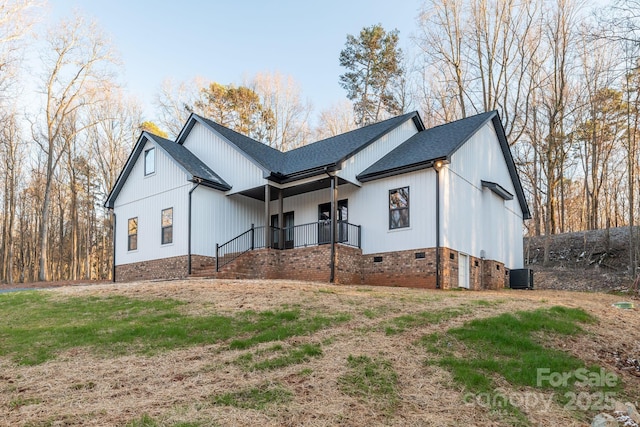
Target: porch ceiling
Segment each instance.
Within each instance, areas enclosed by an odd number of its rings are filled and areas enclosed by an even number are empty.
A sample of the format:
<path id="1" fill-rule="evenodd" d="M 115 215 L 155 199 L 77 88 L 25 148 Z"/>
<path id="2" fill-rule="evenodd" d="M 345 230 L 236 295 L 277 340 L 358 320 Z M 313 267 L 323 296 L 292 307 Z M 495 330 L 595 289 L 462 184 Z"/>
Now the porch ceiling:
<path id="1" fill-rule="evenodd" d="M 283 194 L 283 198 L 285 198 L 326 188 L 330 188 L 331 184 L 330 178 L 326 177 L 313 181 L 298 185 L 290 186 L 282 189 Z M 265 201 L 265 191 L 264 186 L 260 186 L 238 193 L 261 201 Z M 270 200 L 273 201 L 278 199 L 278 187 L 272 187 L 272 191 L 270 193 Z M 338 178 L 338 185 L 346 184 L 349 182 L 341 178 Z"/>

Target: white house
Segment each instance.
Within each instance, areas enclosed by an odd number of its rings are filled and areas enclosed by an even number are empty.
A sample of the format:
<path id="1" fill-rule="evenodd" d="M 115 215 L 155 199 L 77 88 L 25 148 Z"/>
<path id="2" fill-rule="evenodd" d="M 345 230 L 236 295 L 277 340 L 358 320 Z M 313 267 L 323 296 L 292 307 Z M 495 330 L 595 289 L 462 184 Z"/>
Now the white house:
<path id="1" fill-rule="evenodd" d="M 193 113 L 174 142 L 143 131 L 105 204 L 114 214 L 114 279 L 123 280 L 185 277 L 192 275 L 219 277 L 304 279 L 348 283 L 441 288 L 463 287 L 477 289 L 503 287 L 511 269 L 523 268 L 523 222 L 530 214 L 498 113 L 491 111 L 426 130 L 416 111 L 282 153 Z"/>

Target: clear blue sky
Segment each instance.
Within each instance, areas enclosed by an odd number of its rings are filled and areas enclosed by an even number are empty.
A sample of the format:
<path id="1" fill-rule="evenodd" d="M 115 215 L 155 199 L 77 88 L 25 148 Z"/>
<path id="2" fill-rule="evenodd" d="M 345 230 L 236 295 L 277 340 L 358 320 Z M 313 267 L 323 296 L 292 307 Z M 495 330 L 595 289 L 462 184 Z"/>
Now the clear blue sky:
<path id="1" fill-rule="evenodd" d="M 211 1 L 74 0 L 50 0 L 48 19 L 52 22 L 77 10 L 84 15 L 94 18 L 108 35 L 121 55 L 124 66 L 123 80 L 130 92 L 139 98 L 145 108 L 146 119 L 154 119 L 152 101 L 164 78 L 171 78 L 177 82 L 189 80 L 197 76 L 225 84 L 231 83 L 240 84 L 245 77 L 249 78 L 259 72 L 276 71 L 292 76 L 301 86 L 303 96 L 313 103 L 315 115 L 332 104 L 345 98 L 346 92 L 339 85 L 339 75 L 345 71 L 338 64 L 339 52 L 343 49 L 347 34 L 356 35 L 364 27 L 379 23 L 387 30 L 397 28 L 400 32 L 401 45 L 405 51 L 412 45 L 410 38 L 416 31 L 416 19 L 422 0 L 397 0 L 243 1 L 239 0 Z"/>

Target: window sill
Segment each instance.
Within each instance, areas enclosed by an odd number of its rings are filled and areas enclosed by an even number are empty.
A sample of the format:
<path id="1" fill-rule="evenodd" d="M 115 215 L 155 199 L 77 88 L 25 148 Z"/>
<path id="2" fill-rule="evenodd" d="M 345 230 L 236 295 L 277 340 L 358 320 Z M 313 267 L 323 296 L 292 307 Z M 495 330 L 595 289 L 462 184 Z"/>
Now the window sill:
<path id="1" fill-rule="evenodd" d="M 388 229 L 387 232 L 390 233 L 400 232 L 403 231 L 412 230 L 412 227 L 410 226 L 406 227 L 392 229 Z"/>

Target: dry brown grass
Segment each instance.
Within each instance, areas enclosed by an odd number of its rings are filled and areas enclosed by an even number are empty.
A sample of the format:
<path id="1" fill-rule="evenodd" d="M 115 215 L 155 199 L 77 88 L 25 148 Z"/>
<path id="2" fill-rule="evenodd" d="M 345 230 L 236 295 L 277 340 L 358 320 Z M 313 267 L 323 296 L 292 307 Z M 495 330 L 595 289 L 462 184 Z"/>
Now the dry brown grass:
<path id="1" fill-rule="evenodd" d="M 619 310 L 610 306 L 621 298 L 604 294 L 575 293 L 556 291 L 491 291 L 483 292 L 437 291 L 359 286 L 343 287 L 325 284 L 279 281 L 240 281 L 192 280 L 63 287 L 45 291 L 61 298 L 71 295 L 121 295 L 137 298 L 173 298 L 187 302 L 183 309 L 193 315 L 251 309 L 259 311 L 295 304 L 305 309 L 328 313 L 350 313 L 353 320 L 308 336 L 291 338 L 284 345 L 303 342 L 322 343 L 322 356 L 304 363 L 270 371 L 247 371 L 232 362 L 247 351 L 223 350 L 223 344 L 176 350 L 151 357 L 127 356 L 109 359 L 100 358 L 83 348 L 73 349 L 46 363 L 34 367 L 17 366 L 8 359 L 0 359 L 0 425 L 61 426 L 109 426 L 124 425 L 147 414 L 163 427 L 189 421 L 195 425 L 250 426 L 325 426 L 338 425 L 361 426 L 386 425 L 425 426 L 488 426 L 509 425 L 497 415 L 478 405 L 471 406 L 462 404 L 463 391 L 453 383 L 447 371 L 425 363 L 429 353 L 412 343 L 426 334 L 461 325 L 469 319 L 557 305 L 582 308 L 596 317 L 599 322 L 586 326 L 588 334 L 556 341 L 555 345 L 589 362 L 605 366 L 622 376 L 626 393 L 640 395 L 640 378 L 616 367 L 611 352 L 624 352 L 637 358 L 640 354 L 640 321 L 637 310 Z M 338 387 L 338 378 L 347 371 L 346 359 L 350 354 L 384 358 L 391 362 L 399 378 L 399 403 L 391 415 L 369 401 L 345 395 Z M 257 386 L 266 383 L 280 384 L 293 392 L 293 400 L 285 405 L 273 406 L 259 411 L 212 404 L 212 396 Z M 470 307 L 469 313 L 438 324 L 411 328 L 401 334 L 385 335 L 381 322 L 402 314 L 462 306 Z M 548 412 L 535 408 L 526 412 L 533 425 L 582 425 L 570 414 L 555 404 Z M 380 315 L 372 319 L 364 315 L 366 308 Z M 476 304 L 477 299 L 494 303 L 486 305 Z"/>

